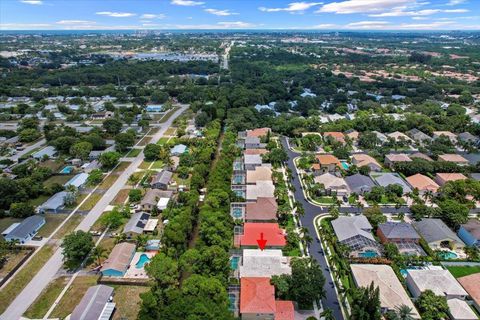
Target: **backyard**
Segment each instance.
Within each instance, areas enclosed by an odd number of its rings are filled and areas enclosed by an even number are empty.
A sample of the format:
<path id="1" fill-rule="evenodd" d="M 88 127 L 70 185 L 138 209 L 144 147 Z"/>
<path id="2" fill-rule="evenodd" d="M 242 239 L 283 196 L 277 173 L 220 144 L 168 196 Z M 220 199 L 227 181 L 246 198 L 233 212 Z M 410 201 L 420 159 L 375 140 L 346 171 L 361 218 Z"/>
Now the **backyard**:
<path id="1" fill-rule="evenodd" d="M 447 268 L 450 272 L 455 278 L 458 278 L 472 274 L 479 273 L 480 273 L 480 266 L 446 266 Z"/>

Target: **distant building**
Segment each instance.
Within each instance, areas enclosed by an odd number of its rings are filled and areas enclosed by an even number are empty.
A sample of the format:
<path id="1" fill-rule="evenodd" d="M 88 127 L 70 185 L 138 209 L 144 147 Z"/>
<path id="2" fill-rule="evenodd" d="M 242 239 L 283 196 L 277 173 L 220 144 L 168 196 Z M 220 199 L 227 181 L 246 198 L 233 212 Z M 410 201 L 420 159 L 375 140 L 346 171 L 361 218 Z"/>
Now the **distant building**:
<path id="1" fill-rule="evenodd" d="M 434 250 L 444 248 L 448 248 L 452 247 L 454 249 L 460 248 L 460 249 L 464 247 L 464 243 L 462 241 L 443 221 L 439 219 L 425 218 L 420 221 L 414 222 L 413 221 L 413 225 L 417 231 L 424 239 L 430 247 Z"/>
<path id="2" fill-rule="evenodd" d="M 258 245 L 257 240 L 261 238 L 261 233 L 263 233 L 263 237 L 267 240 L 266 246 L 269 248 L 282 248 L 286 245 L 285 230 L 281 229 L 277 223 L 250 223 L 246 222 L 248 223 L 244 223 L 243 230 L 243 234 L 238 237 L 240 246 L 245 247 L 257 247 Z"/>
<path id="3" fill-rule="evenodd" d="M 407 183 L 402 179 L 398 173 L 386 172 L 382 172 L 384 173 L 372 173 L 371 175 L 372 177 L 379 186 L 386 187 L 390 185 L 396 185 L 401 186 L 404 194 L 411 192 L 411 189 Z"/>
<path id="4" fill-rule="evenodd" d="M 437 139 L 443 136 L 447 138 L 454 144 L 457 142 L 457 136 L 453 133 L 449 131 L 434 131 L 433 134 L 433 139 Z"/>
<path id="5" fill-rule="evenodd" d="M 365 166 L 369 167 L 370 171 L 380 171 L 382 170 L 382 166 L 372 157 L 367 154 L 356 154 L 352 155 L 352 164 L 360 168 Z"/>
<path id="6" fill-rule="evenodd" d="M 148 212 L 152 212 L 155 208 L 159 210 L 161 210 L 165 209 L 166 205 L 163 209 L 158 206 L 160 204 L 168 203 L 170 199 L 171 199 L 173 195 L 173 191 L 164 191 L 157 189 L 149 189 L 144 196 L 140 203 L 140 206 L 141 210 Z M 166 199 L 164 200 L 161 199 Z"/>
<path id="7" fill-rule="evenodd" d="M 384 162 L 387 167 L 392 168 L 396 163 L 403 162 L 410 162 L 412 161 L 410 157 L 408 155 L 404 154 L 389 154 L 385 156 L 385 162 Z"/>
<path id="8" fill-rule="evenodd" d="M 444 161 L 456 163 L 457 165 L 461 165 L 461 166 L 470 164 L 469 163 L 469 161 L 462 156 L 457 154 L 443 154 L 438 156 L 438 160 L 440 161 Z"/>
<path id="9" fill-rule="evenodd" d="M 258 155 L 245 155 L 244 158 L 244 162 L 245 170 L 255 170 L 255 168 L 261 166 L 262 164 L 262 158 L 261 156 L 257 154 Z"/>
<path id="10" fill-rule="evenodd" d="M 118 277 L 122 277 L 126 272 L 135 253 L 136 247 L 134 243 L 123 242 L 116 245 L 111 252 L 108 258 L 104 261 L 102 266 L 101 271 L 104 276 Z"/>
<path id="11" fill-rule="evenodd" d="M 6 241 L 18 241 L 21 245 L 29 241 L 36 235 L 38 231 L 45 223 L 45 218 L 41 216 L 37 215 L 32 216 L 28 217 L 18 224 L 4 236 Z"/>
<path id="12" fill-rule="evenodd" d="M 246 191 L 245 195 L 246 199 L 248 202 L 257 201 L 258 198 L 270 198 L 274 197 L 275 186 L 274 185 L 272 181 L 256 181 L 258 182 L 254 185 L 247 185 L 246 187 Z"/>
<path id="13" fill-rule="evenodd" d="M 320 154 L 315 157 L 315 161 L 312 166 L 312 169 L 315 175 L 320 175 L 328 172 L 329 173 L 335 173 L 339 171 L 340 171 L 341 165 L 340 161 L 335 156 L 328 154 Z"/>
<path id="14" fill-rule="evenodd" d="M 262 221 L 272 221 L 277 220 L 277 214 L 278 206 L 274 197 L 259 197 L 256 202 L 250 202 L 246 203 L 245 212 L 245 220 L 249 222 Z"/>
<path id="15" fill-rule="evenodd" d="M 346 182 L 351 193 L 354 193 L 360 195 L 365 193 L 366 192 L 370 192 L 372 188 L 376 185 L 375 184 L 371 178 L 357 173 L 357 174 L 345 177 L 345 182 Z"/>
<path id="16" fill-rule="evenodd" d="M 416 158 L 418 159 L 422 159 L 431 162 L 434 160 L 425 154 L 420 152 L 416 152 L 409 155 L 412 160 Z"/>
<path id="17" fill-rule="evenodd" d="M 359 216 L 341 216 L 331 222 L 333 228 L 339 242 L 348 246 L 351 250 L 360 251 L 367 248 L 372 249 L 378 248 L 378 244 L 372 234 L 372 227 L 368 220 L 363 214 Z"/>
<path id="18" fill-rule="evenodd" d="M 477 316 L 466 301 L 455 298 L 453 299 L 446 300 L 449 308 L 449 315 L 452 320 L 476 320 L 480 319 Z"/>
<path id="19" fill-rule="evenodd" d="M 106 320 L 111 319 L 113 313 L 115 309 L 115 304 L 112 300 L 113 291 L 113 287 L 108 286 L 104 285 L 97 285 L 89 288 L 78 305 L 75 308 L 70 316 L 70 320 L 85 320 L 92 319 Z"/>
<path id="20" fill-rule="evenodd" d="M 314 179 L 315 183 L 323 185 L 324 189 L 327 194 L 336 194 L 342 196 L 348 194 L 348 186 L 346 182 L 342 177 L 338 177 L 328 172 L 321 175 L 315 176 Z"/>
<path id="21" fill-rule="evenodd" d="M 460 173 L 437 173 L 434 180 L 439 186 L 443 186 L 444 185 L 448 182 L 452 181 L 465 180 L 467 179 L 467 177 Z"/>
<path id="22" fill-rule="evenodd" d="M 478 285 L 480 282 L 480 273 L 475 273 L 470 275 L 461 277 L 457 279 L 458 281 L 463 287 L 466 291 L 473 302 L 473 305 L 478 312 L 480 312 L 480 286 Z"/>
<path id="23" fill-rule="evenodd" d="M 159 113 L 163 111 L 164 110 L 164 106 L 162 105 L 147 105 L 146 110 L 148 112 L 155 113 Z"/>
<path id="24" fill-rule="evenodd" d="M 88 178 L 88 174 L 86 173 L 80 173 L 71 178 L 69 181 L 64 184 L 64 187 L 73 186 L 77 188 L 78 189 L 82 188 L 85 183 L 86 183 Z"/>
<path id="25" fill-rule="evenodd" d="M 432 179 L 427 176 L 420 174 L 416 174 L 406 178 L 406 180 L 411 187 L 412 189 L 416 189 L 421 193 L 419 194 L 423 194 L 427 192 L 431 192 L 436 193 L 439 188 L 439 185 L 432 180 Z"/>

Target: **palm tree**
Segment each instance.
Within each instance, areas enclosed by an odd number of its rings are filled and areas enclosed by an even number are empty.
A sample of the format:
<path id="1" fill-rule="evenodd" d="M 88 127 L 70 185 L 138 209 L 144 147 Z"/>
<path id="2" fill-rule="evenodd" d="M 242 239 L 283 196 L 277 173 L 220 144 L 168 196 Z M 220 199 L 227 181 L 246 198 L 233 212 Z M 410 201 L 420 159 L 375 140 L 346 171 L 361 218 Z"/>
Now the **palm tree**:
<path id="1" fill-rule="evenodd" d="M 146 244 L 148 240 L 148 237 L 146 235 L 140 234 L 138 236 L 137 234 L 136 240 L 135 238 L 136 242 L 136 243 L 138 247 L 144 247 Z"/>
<path id="2" fill-rule="evenodd" d="M 92 254 L 91 254 L 93 258 L 97 261 L 97 265 L 100 266 L 101 264 L 101 259 L 106 257 L 106 249 L 100 246 L 96 246 L 92 251 Z"/>
<path id="3" fill-rule="evenodd" d="M 396 308 L 395 315 L 396 313 L 396 319 L 401 320 L 412 320 L 414 319 L 413 316 L 414 315 L 413 310 L 412 308 L 406 305 L 402 304 Z"/>
<path id="4" fill-rule="evenodd" d="M 334 317 L 332 309 L 325 309 L 320 315 L 320 317 L 324 319 L 325 320 L 335 320 L 335 317 Z"/>

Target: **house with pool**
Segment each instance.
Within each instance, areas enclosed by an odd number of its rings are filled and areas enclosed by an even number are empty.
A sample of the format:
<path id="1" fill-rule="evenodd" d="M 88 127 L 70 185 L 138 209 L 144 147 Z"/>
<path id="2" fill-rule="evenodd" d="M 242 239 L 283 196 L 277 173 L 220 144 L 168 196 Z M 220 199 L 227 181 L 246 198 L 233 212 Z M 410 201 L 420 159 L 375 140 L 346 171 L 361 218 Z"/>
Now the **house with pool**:
<path id="1" fill-rule="evenodd" d="M 430 247 L 434 250 L 449 249 L 459 251 L 463 250 L 465 245 L 461 239 L 440 219 L 433 219 L 427 218 L 420 221 L 413 222 L 413 226 L 417 231 L 424 239 Z M 457 255 L 453 251 L 451 254 Z"/>
<path id="2" fill-rule="evenodd" d="M 108 257 L 104 262 L 101 269 L 102 276 L 115 277 L 123 277 L 127 271 L 130 265 L 130 263 L 136 251 L 136 245 L 132 243 L 123 242 L 116 245 L 113 249 Z"/>

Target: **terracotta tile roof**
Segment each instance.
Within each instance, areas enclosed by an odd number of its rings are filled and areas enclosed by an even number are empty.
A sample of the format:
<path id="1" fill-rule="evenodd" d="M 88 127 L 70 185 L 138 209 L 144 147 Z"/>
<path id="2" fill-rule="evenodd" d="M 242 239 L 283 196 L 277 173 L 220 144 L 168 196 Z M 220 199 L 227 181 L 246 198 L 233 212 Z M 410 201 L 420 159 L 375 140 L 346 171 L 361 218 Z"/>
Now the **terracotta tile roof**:
<path id="1" fill-rule="evenodd" d="M 295 318 L 294 306 L 292 301 L 283 301 L 277 300 L 276 303 L 276 307 L 275 320 L 294 320 Z"/>
<path id="2" fill-rule="evenodd" d="M 425 154 L 420 152 L 415 152 L 417 153 L 410 154 L 410 158 L 418 158 L 423 159 L 427 161 L 432 161 L 434 160 L 430 158 L 430 157 Z"/>
<path id="3" fill-rule="evenodd" d="M 262 136 L 266 136 L 270 130 L 270 128 L 258 128 L 251 130 L 247 130 L 247 137 L 258 137 L 258 138 Z"/>
<path id="4" fill-rule="evenodd" d="M 326 138 L 327 137 L 331 137 L 337 140 L 344 140 L 344 134 L 341 132 L 324 132 L 323 136 Z"/>
<path id="5" fill-rule="evenodd" d="M 357 167 L 367 166 L 370 164 L 374 164 L 378 166 L 378 167 L 382 167 L 381 166 L 374 158 L 367 154 L 354 154 L 352 157 L 352 159 Z"/>
<path id="6" fill-rule="evenodd" d="M 434 131 L 433 134 L 434 136 L 438 136 L 438 137 L 443 135 L 444 136 L 451 138 L 456 138 L 456 135 L 453 133 L 449 131 Z"/>
<path id="7" fill-rule="evenodd" d="M 463 157 L 463 156 L 456 154 L 444 154 L 438 156 L 439 160 L 458 163 L 468 163 L 468 160 Z"/>
<path id="8" fill-rule="evenodd" d="M 244 150 L 244 155 L 262 155 L 268 153 L 268 150 L 259 148 L 260 149 L 248 149 Z"/>
<path id="9" fill-rule="evenodd" d="M 480 305 L 480 273 L 477 273 L 458 278 L 457 279 L 457 280 L 463 287 L 467 292 L 470 297 L 478 304 Z"/>
<path id="10" fill-rule="evenodd" d="M 404 154 L 389 154 L 384 157 L 387 159 L 391 162 L 407 162 L 412 161 L 408 155 Z"/>
<path id="11" fill-rule="evenodd" d="M 432 190 L 430 191 L 436 192 L 440 186 L 436 183 L 430 178 L 424 175 L 420 174 L 416 174 L 406 178 L 407 182 L 413 187 L 411 188 L 416 188 L 421 191 Z"/>
<path id="12" fill-rule="evenodd" d="M 353 140 L 357 140 L 359 137 L 359 132 L 354 130 L 353 131 L 347 132 L 348 133 L 344 134 Z"/>
<path id="13" fill-rule="evenodd" d="M 240 238 L 240 244 L 243 246 L 258 246 L 257 240 L 261 238 L 261 233 L 263 233 L 263 238 L 267 241 L 266 246 L 269 247 L 274 246 L 278 247 L 282 247 L 286 245 L 285 233 L 283 229 L 280 229 L 278 223 L 248 223 L 248 222 L 244 224 L 244 234 Z"/>
<path id="14" fill-rule="evenodd" d="M 253 170 L 249 170 L 247 171 L 246 180 L 248 184 L 256 183 L 258 181 L 272 181 L 272 171 L 271 167 L 267 166 L 258 166 Z"/>
<path id="15" fill-rule="evenodd" d="M 336 164 L 339 166 L 341 166 L 339 159 L 332 155 L 328 154 L 322 154 L 320 155 L 316 155 L 316 160 L 317 160 L 319 164 L 323 165 Z"/>
<path id="16" fill-rule="evenodd" d="M 275 314 L 276 310 L 276 306 L 274 290 L 274 286 L 270 284 L 270 279 L 266 277 L 242 277 L 240 284 L 240 314 L 249 313 L 256 313 Z"/>
<path id="17" fill-rule="evenodd" d="M 462 180 L 466 180 L 467 178 L 467 177 L 460 173 L 437 173 L 436 176 L 445 182 L 452 181 Z"/>
<path id="18" fill-rule="evenodd" d="M 250 220 L 277 220 L 276 212 L 277 213 L 278 206 L 276 202 L 275 198 L 259 197 L 256 202 L 248 202 L 246 205 L 245 219 Z"/>

